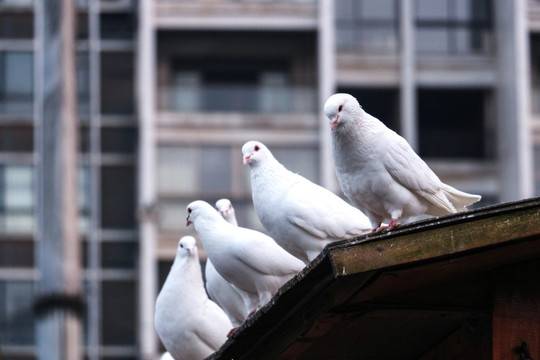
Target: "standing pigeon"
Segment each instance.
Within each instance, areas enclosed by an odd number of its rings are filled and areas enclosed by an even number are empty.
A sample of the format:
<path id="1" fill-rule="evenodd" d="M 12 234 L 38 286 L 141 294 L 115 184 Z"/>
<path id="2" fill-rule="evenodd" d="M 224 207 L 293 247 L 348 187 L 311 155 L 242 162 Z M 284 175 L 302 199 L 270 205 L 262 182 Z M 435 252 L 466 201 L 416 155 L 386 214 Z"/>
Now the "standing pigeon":
<path id="1" fill-rule="evenodd" d="M 266 304 L 282 285 L 302 270 L 303 264 L 276 244 L 273 239 L 262 233 L 253 230 L 235 226 L 224 220 L 212 206 L 205 202 L 199 200 L 189 204 L 187 208 L 187 225 L 193 224 L 210 259 L 218 272 L 228 281 L 240 290 L 246 307 L 251 314 Z M 256 296 L 252 296 L 255 292 Z"/>
<path id="2" fill-rule="evenodd" d="M 262 143 L 255 141 L 248 141 L 242 148 L 244 163 L 249 165 L 251 170 L 251 182 L 253 203 L 258 217 L 268 233 L 281 246 L 290 253 L 303 261 L 306 265 L 317 256 L 327 244 L 334 241 L 347 239 L 361 235 L 371 230 L 370 223 L 364 214 L 328 190 L 311 182 L 303 177 L 288 170 L 274 158 L 269 149 Z"/>
<path id="3" fill-rule="evenodd" d="M 226 340 L 226 336 L 232 325 L 225 313 L 212 301 L 207 296 L 204 288 L 195 239 L 189 235 L 182 238 L 179 242 L 176 256 L 170 271 L 156 301 L 155 316 L 155 325 L 157 333 L 168 352 L 177 360 L 191 360 L 204 359 L 217 350 Z"/>
<path id="4" fill-rule="evenodd" d="M 388 128 L 376 118 L 365 112 L 353 96 L 341 93 L 330 96 L 324 107 L 324 111 L 330 122 L 332 133 L 333 159 L 338 180 L 345 195 L 369 217 L 373 230 L 378 229 L 383 221 L 390 220 L 389 227 L 397 226 L 398 219 L 424 214 L 436 216 L 464 211 L 467 206 L 480 200 L 480 196 L 463 192 L 443 183 L 419 156 L 415 153 L 406 140 Z"/>
<path id="5" fill-rule="evenodd" d="M 220 275 L 217 271 L 209 258 L 207 258 L 205 270 L 206 280 L 206 288 L 209 295 L 225 312 L 228 316 L 235 328 L 242 324 L 247 314 L 242 297 L 238 289 Z M 216 208 L 223 218 L 233 225 L 237 226 L 236 218 L 234 212 L 231 202 L 227 199 L 220 199 L 216 204 Z"/>

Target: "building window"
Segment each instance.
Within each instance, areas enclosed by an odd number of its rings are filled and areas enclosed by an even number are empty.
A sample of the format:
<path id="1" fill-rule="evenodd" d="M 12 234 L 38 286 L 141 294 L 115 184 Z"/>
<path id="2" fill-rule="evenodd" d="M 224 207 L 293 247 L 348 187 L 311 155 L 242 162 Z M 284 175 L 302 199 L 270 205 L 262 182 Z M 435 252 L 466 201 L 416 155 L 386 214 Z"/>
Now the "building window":
<path id="1" fill-rule="evenodd" d="M 160 110 L 188 113 L 197 112 L 265 114 L 287 114 L 291 113 L 314 114 L 318 108 L 316 92 L 317 75 L 316 58 L 316 34 L 311 31 L 248 32 L 240 31 L 158 31 L 158 73 L 159 94 L 158 105 Z"/>
<path id="2" fill-rule="evenodd" d="M 114 52 L 107 52 L 101 54 L 101 87 L 100 91 L 101 101 L 101 110 L 102 114 L 113 115 L 131 115 L 134 111 L 134 59 L 132 53 Z"/>
<path id="3" fill-rule="evenodd" d="M 89 57 L 88 52 L 77 52 L 76 61 L 77 90 L 77 98 L 78 102 L 77 104 L 78 116 L 88 118 L 90 113 L 90 86 L 89 63 Z"/>
<path id="4" fill-rule="evenodd" d="M 134 127 L 103 127 L 101 130 L 101 152 L 105 154 L 115 153 L 118 154 L 132 154 L 136 152 L 137 136 L 137 129 Z"/>
<path id="5" fill-rule="evenodd" d="M 419 53 L 460 54 L 485 54 L 492 51 L 493 25 L 493 12 L 491 0 L 443 0 L 439 1 L 423 0 L 415 0 L 416 26 L 416 48 Z"/>
<path id="6" fill-rule="evenodd" d="M 34 265 L 34 242 L 31 240 L 15 239 L 17 240 L 7 240 L 4 238 L 0 243 L 0 267 L 11 268 L 32 268 Z"/>
<path id="7" fill-rule="evenodd" d="M 158 171 L 157 175 L 158 191 L 161 194 L 173 196 L 178 195 L 186 195 L 203 192 L 217 195 L 229 193 L 232 185 L 231 148 L 223 146 L 205 146 L 199 147 L 178 146 L 174 147 L 162 147 L 158 149 Z"/>
<path id="8" fill-rule="evenodd" d="M 34 227 L 34 221 L 33 210 L 34 206 L 33 185 L 33 172 L 31 166 L 19 165 L 0 165 L 0 233 L 25 234 L 31 234 Z"/>
<path id="9" fill-rule="evenodd" d="M 133 229 L 135 225 L 135 170 L 133 166 L 127 165 L 122 166 L 102 166 L 101 171 L 101 224 L 104 229 Z"/>
<path id="10" fill-rule="evenodd" d="M 33 126 L 20 126 L 0 126 L 0 151 L 4 152 L 21 153 L 29 153 L 33 152 L 34 145 Z"/>
<path id="11" fill-rule="evenodd" d="M 135 33 L 135 19 L 133 13 L 102 13 L 100 20 L 100 35 L 103 40 L 132 40 Z"/>
<path id="12" fill-rule="evenodd" d="M 89 17 L 88 12 L 80 12 L 77 14 L 76 35 L 76 39 L 79 40 L 88 40 L 89 36 Z"/>
<path id="13" fill-rule="evenodd" d="M 2 330 L 0 341 L 2 346 L 11 345 L 34 345 L 35 341 L 34 324 L 33 310 L 32 308 L 34 299 L 33 294 L 33 285 L 32 281 L 12 281 L 0 280 L 0 308 L 0 327 Z"/>
<path id="14" fill-rule="evenodd" d="M 174 62 L 171 89 L 167 102 L 172 110 L 182 112 L 215 112 L 272 113 L 311 112 L 315 111 L 314 96 L 314 89 L 300 86 L 292 86 L 289 76 L 289 65 L 287 61 L 278 59 L 267 60 L 253 58 L 247 59 L 206 59 L 178 60 Z"/>
<path id="15" fill-rule="evenodd" d="M 398 30 L 399 9 L 397 0 L 380 0 L 376 1 L 366 0 L 341 0 L 335 2 L 336 8 L 336 44 L 339 50 L 349 50 L 362 52 L 379 53 L 395 53 L 398 48 Z"/>
<path id="16" fill-rule="evenodd" d="M 132 241 L 124 241 L 118 242 L 107 241 L 102 243 L 101 250 L 101 266 L 106 269 L 126 269 L 131 270 L 136 268 L 138 249 L 137 243 Z"/>
<path id="17" fill-rule="evenodd" d="M 0 51 L 0 115 L 24 115 L 30 117 L 33 115 L 33 55 L 29 52 L 12 52 Z"/>
<path id="18" fill-rule="evenodd" d="M 318 163 L 319 155 L 318 151 L 315 147 L 307 146 L 300 147 L 286 146 L 274 146 L 268 145 L 274 157 L 288 169 L 293 172 L 297 173 L 313 182 L 318 183 L 319 179 L 319 161 Z M 247 185 L 249 188 L 250 184 L 248 181 Z"/>
<path id="19" fill-rule="evenodd" d="M 104 280 L 101 285 L 102 291 L 101 302 L 102 306 L 101 311 L 101 321 L 102 345 L 118 345 L 123 346 L 136 344 L 136 331 L 137 327 L 136 320 L 136 300 L 137 296 L 136 291 L 135 282 L 127 280 Z"/>
<path id="20" fill-rule="evenodd" d="M 0 14 L 0 39 L 32 39 L 34 30 L 33 21 L 33 14 L 26 12 L 11 12 L 7 11 Z M 0 1 L 0 5 L 3 3 Z"/>
<path id="21" fill-rule="evenodd" d="M 486 122 L 486 105 L 487 91 L 479 89 L 419 89 L 418 94 L 418 137 L 421 156 L 435 158 L 461 158 L 484 159 L 492 157 L 494 152 L 493 139 L 493 133 Z"/>

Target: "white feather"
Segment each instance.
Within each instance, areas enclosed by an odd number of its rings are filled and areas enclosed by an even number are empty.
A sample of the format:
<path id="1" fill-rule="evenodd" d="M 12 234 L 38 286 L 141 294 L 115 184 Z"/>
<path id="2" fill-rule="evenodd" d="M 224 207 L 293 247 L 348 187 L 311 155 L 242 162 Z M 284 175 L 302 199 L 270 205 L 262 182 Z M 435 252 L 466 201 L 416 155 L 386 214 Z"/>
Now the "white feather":
<path id="1" fill-rule="evenodd" d="M 169 353 L 177 360 L 194 360 L 203 359 L 214 353 L 226 340 L 228 331 L 233 327 L 227 316 L 219 306 L 208 298 L 204 288 L 195 239 L 189 236 L 181 239 L 179 243 L 175 259 L 165 282 L 156 300 L 155 317 L 155 324 L 156 330 L 163 344 Z"/>
<path id="2" fill-rule="evenodd" d="M 280 247 L 268 236 L 256 231 L 232 225 L 226 221 L 207 203 L 203 201 L 195 201 L 188 205 L 188 223 L 192 223 L 199 236 L 209 258 L 220 275 L 241 291 L 247 309 L 251 312 L 255 311 L 266 304 L 282 285 L 302 270 L 303 264 Z M 250 294 L 257 294 L 255 298 Z"/>
<path id="3" fill-rule="evenodd" d="M 349 239 L 371 231 L 370 223 L 364 214 L 328 190 L 287 169 L 275 159 L 269 149 L 262 143 L 255 141 L 250 141 L 245 144 L 242 149 L 244 161 L 249 164 L 251 171 L 251 182 L 253 203 L 259 219 L 271 237 L 286 250 L 307 264 L 315 258 L 328 243 L 339 240 Z"/>
<path id="4" fill-rule="evenodd" d="M 337 177 L 344 193 L 356 206 L 367 214 L 375 230 L 383 221 L 394 220 L 424 214 L 437 216 L 465 210 L 465 207 L 480 200 L 481 196 L 465 193 L 443 183 L 402 137 L 386 127 L 383 123 L 363 110 L 354 97 L 348 94 L 335 94 L 327 100 L 324 110 L 331 123 L 332 133 L 333 157 Z"/>
<path id="5" fill-rule="evenodd" d="M 243 322 L 248 314 L 247 310 L 240 292 L 229 282 L 222 277 L 217 271 L 208 257 L 206 264 L 205 272 L 206 278 L 206 288 L 209 295 L 226 313 L 234 327 L 240 326 Z M 234 209 L 229 199 L 221 199 L 216 202 L 216 208 L 223 218 L 233 225 L 237 225 Z"/>

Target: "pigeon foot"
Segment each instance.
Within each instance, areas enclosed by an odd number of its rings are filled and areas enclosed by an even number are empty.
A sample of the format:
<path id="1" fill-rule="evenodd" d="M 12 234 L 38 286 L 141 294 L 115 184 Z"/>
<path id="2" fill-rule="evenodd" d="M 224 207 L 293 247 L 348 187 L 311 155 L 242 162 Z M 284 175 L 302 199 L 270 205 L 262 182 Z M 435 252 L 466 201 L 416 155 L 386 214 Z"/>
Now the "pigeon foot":
<path id="1" fill-rule="evenodd" d="M 232 336 L 234 332 L 239 328 L 237 327 L 235 327 L 231 329 L 227 334 L 227 336 L 228 338 Z"/>
<path id="2" fill-rule="evenodd" d="M 376 232 L 383 231 L 387 231 L 395 227 L 401 226 L 400 225 L 397 221 L 397 219 L 391 219 L 391 222 L 387 225 L 383 226 L 379 226 L 376 230 Z"/>

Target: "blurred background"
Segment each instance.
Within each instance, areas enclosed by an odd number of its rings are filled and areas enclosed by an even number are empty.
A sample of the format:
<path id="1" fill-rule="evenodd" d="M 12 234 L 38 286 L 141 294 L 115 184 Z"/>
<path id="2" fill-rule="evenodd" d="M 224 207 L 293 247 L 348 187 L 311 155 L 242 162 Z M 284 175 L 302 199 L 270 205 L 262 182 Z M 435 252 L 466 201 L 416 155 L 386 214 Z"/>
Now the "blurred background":
<path id="1" fill-rule="evenodd" d="M 153 328 L 153 303 L 173 261 L 178 238 L 193 232 L 185 226 L 186 204 L 199 198 L 213 203 L 224 196 L 233 201 L 241 227 L 261 228 L 252 208 L 248 169 L 242 167 L 241 146 L 247 140 L 259 140 L 268 145 L 276 157 L 290 169 L 340 194 L 331 161 L 329 124 L 321 109 L 327 97 L 336 91 L 352 93 L 366 110 L 404 136 L 444 181 L 464 191 L 483 195 L 480 206 L 540 195 L 540 1 L 521 0 L 78 0 L 75 50 L 79 124 L 78 193 L 83 298 L 86 308 L 82 323 L 82 351 L 85 359 L 156 359 L 161 350 Z M 44 8 L 32 0 L 0 0 L 0 341 L 1 359 L 36 359 L 38 350 L 33 301 L 40 272 L 35 258 L 39 240 L 38 219 L 40 215 L 37 165 L 40 159 L 35 132 L 43 114 L 37 108 L 39 93 L 36 66 L 45 45 L 36 27 Z"/>

